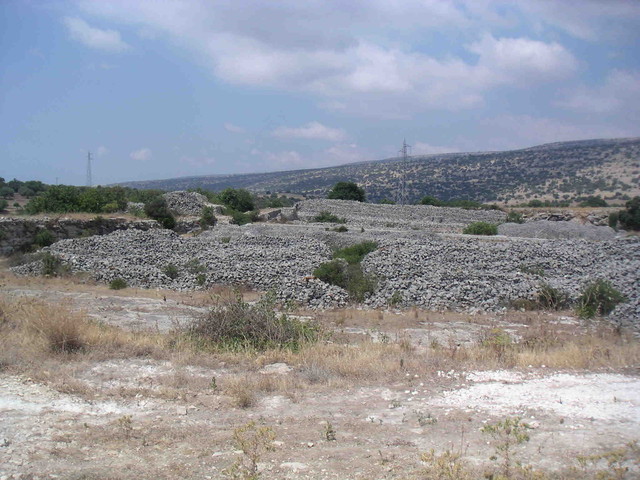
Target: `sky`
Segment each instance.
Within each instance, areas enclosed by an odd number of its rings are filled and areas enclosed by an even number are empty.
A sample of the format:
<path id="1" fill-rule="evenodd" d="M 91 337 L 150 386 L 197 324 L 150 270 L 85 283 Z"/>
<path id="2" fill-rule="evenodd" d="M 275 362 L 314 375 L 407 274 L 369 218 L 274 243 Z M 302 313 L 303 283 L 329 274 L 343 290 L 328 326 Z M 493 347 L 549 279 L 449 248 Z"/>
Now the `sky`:
<path id="1" fill-rule="evenodd" d="M 92 184 L 201 175 L 260 172 L 321 167 L 396 156 L 405 138 L 415 154 L 516 149 L 565 140 L 640 136 L 640 1 L 636 0 L 201 0 L 119 0 L 71 1 L 0 0 L 0 177 L 83 185 L 87 182 L 87 151 L 92 153 Z"/>

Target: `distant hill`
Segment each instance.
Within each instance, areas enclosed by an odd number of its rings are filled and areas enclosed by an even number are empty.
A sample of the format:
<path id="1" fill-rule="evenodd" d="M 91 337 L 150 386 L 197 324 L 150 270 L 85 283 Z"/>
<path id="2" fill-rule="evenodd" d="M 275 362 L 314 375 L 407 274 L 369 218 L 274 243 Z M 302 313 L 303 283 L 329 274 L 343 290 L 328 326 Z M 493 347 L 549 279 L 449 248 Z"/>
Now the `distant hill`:
<path id="1" fill-rule="evenodd" d="M 465 199 L 487 202 L 517 203 L 536 198 L 544 200 L 561 200 L 590 195 L 601 195 L 606 198 L 622 200 L 640 194 L 640 138 L 572 141 L 547 144 L 521 150 L 412 156 L 405 164 L 399 157 L 325 168 L 249 174 L 196 176 L 161 180 L 130 182 L 120 184 L 137 188 L 155 188 L 169 190 L 184 190 L 197 188 L 218 191 L 228 187 L 243 188 L 256 192 L 296 193 L 311 197 L 323 196 L 338 181 L 350 180 L 364 186 L 369 200 L 394 199 L 400 172 L 405 170 L 408 196 L 413 203 L 428 194 L 443 200 Z"/>

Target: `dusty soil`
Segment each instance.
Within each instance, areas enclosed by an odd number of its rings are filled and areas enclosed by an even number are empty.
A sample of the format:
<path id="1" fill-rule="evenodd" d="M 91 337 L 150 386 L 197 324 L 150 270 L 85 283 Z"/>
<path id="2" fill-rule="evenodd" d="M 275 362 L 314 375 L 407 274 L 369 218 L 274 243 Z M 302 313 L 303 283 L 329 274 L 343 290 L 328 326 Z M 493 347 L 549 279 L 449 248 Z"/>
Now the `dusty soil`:
<path id="1" fill-rule="evenodd" d="M 233 430 L 252 420 L 272 428 L 276 435 L 275 450 L 262 455 L 259 466 L 264 479 L 382 479 L 409 478 L 420 466 L 420 454 L 431 449 L 457 451 L 479 469 L 491 468 L 494 446 L 481 427 L 508 417 L 519 416 L 531 425 L 530 441 L 516 448 L 517 457 L 525 463 L 551 472 L 577 465 L 577 455 L 607 452 L 640 438 L 640 375 L 636 364 L 619 371 L 555 371 L 548 368 L 478 371 L 428 370 L 422 375 L 403 374 L 393 378 L 366 378 L 349 384 L 342 381 L 311 381 L 300 365 L 250 363 L 239 365 L 221 361 L 205 364 L 144 358 L 101 359 L 88 357 L 38 366 L 33 377 L 0 369 L 0 478 L 122 479 L 127 478 L 228 478 L 221 472 L 242 456 L 232 443 Z M 566 332 L 589 328 L 567 313 L 516 313 L 472 316 L 446 312 L 342 310 L 318 313 L 298 312 L 303 316 L 316 316 L 345 343 L 407 341 L 418 349 L 437 343 L 445 350 L 476 341 L 485 329 L 500 327 L 518 337 L 539 315 Z M 18 280 L 7 274 L 0 281 L 0 294 L 6 298 L 36 297 L 52 303 L 63 303 L 106 323 L 129 329 L 168 330 L 202 312 L 208 299 L 206 295 L 128 290 L 115 293 L 103 287 L 62 281 Z M 240 408 L 217 386 L 244 371 L 271 377 L 308 380 L 299 388 L 261 392 L 254 406 Z M 328 423 L 335 433 L 335 441 L 327 433 Z"/>

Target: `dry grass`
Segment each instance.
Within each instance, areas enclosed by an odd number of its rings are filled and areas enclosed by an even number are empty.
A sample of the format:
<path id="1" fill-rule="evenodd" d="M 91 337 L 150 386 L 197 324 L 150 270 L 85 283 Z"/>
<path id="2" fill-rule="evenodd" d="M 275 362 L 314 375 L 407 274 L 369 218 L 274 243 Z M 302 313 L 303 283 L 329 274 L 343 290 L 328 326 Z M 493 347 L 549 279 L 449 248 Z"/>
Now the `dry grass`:
<path id="1" fill-rule="evenodd" d="M 468 346 L 450 345 L 416 348 L 401 338 L 380 343 L 369 340 L 348 344 L 339 344 L 326 341 L 304 345 L 297 351 L 276 349 L 263 352 L 245 351 L 204 350 L 194 342 L 178 334 L 136 333 L 96 323 L 81 313 L 71 311 L 64 307 L 25 298 L 10 300 L 0 298 L 0 366 L 24 372 L 62 391 L 84 395 L 96 393 L 75 376 L 72 366 L 112 359 L 144 357 L 170 361 L 175 373 L 155 380 L 161 389 L 148 395 L 176 398 L 188 392 L 221 393 L 229 397 L 234 406 L 247 409 L 256 404 L 261 395 L 279 393 L 295 400 L 298 394 L 307 389 L 326 389 L 400 381 L 408 375 L 429 375 L 438 370 L 472 370 L 538 367 L 544 366 L 554 369 L 623 369 L 640 365 L 640 342 L 606 327 L 575 333 L 576 328 L 542 322 L 533 317 L 529 325 L 521 325 L 521 337 L 517 343 L 501 329 L 488 330 L 483 342 Z M 183 367 L 189 365 L 217 369 L 224 365 L 226 373 L 220 374 L 215 388 L 211 388 L 211 378 L 189 374 Z M 257 370 L 265 365 L 282 361 L 293 367 L 293 372 L 287 375 L 261 375 Z M 121 395 L 126 396 L 137 392 L 121 390 Z M 119 390 L 101 392 L 107 395 L 118 394 Z"/>
<path id="2" fill-rule="evenodd" d="M 166 336 L 128 332 L 114 327 L 105 326 L 87 319 L 85 315 L 70 310 L 63 306 L 44 303 L 34 299 L 22 298 L 12 301 L 0 298 L 0 366 L 11 366 L 37 364 L 47 358 L 59 356 L 67 359 L 91 356 L 96 359 L 103 358 L 146 356 L 153 353 L 160 354 L 167 345 L 170 339 Z"/>

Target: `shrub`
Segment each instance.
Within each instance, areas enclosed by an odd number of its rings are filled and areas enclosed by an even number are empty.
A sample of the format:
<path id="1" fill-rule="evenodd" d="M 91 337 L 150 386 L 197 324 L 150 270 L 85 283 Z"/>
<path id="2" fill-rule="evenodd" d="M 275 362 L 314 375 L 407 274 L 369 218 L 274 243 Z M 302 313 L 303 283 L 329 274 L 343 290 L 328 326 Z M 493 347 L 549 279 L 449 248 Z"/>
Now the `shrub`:
<path id="1" fill-rule="evenodd" d="M 578 299 L 576 313 L 582 318 L 592 318 L 597 315 L 603 316 L 612 312 L 618 304 L 628 300 L 625 296 L 612 286 L 610 282 L 604 280 L 598 279 L 586 285 Z"/>
<path id="2" fill-rule="evenodd" d="M 34 244 L 40 248 L 48 246 L 54 243 L 55 239 L 52 233 L 48 229 L 38 231 L 34 239 Z"/>
<path id="3" fill-rule="evenodd" d="M 340 260 L 332 260 L 332 261 L 323 263 L 313 271 L 313 276 L 326 283 L 342 287 L 346 289 L 347 283 L 346 265 Z"/>
<path id="4" fill-rule="evenodd" d="M 0 212 L 2 212 L 6 210 L 8 206 L 8 201 L 4 199 L 0 199 Z"/>
<path id="5" fill-rule="evenodd" d="M 328 193 L 327 198 L 332 199 L 350 200 L 354 200 L 360 202 L 365 202 L 366 198 L 365 192 L 363 188 L 359 187 L 356 183 L 352 182 L 337 182 L 333 187 Z"/>
<path id="6" fill-rule="evenodd" d="M 581 207 L 607 207 L 608 205 L 606 201 L 602 198 L 599 196 L 589 196 L 579 203 L 580 208 Z"/>
<path id="7" fill-rule="evenodd" d="M 190 260 L 184 265 L 189 273 L 194 274 L 202 273 L 206 271 L 206 267 L 200 263 L 200 261 L 196 258 L 194 258 Z"/>
<path id="8" fill-rule="evenodd" d="M 467 226 L 463 231 L 464 234 L 479 235 L 497 235 L 497 226 L 486 222 L 474 222 Z"/>
<path id="9" fill-rule="evenodd" d="M 233 210 L 240 212 L 247 212 L 255 209 L 254 201 L 251 193 L 243 189 L 239 189 L 227 188 L 218 195 L 223 204 Z"/>
<path id="10" fill-rule="evenodd" d="M 349 294 L 351 299 L 359 302 L 363 301 L 367 294 L 372 293 L 375 289 L 377 285 L 377 280 L 374 276 L 363 273 L 360 263 L 351 264 L 347 263 L 343 258 L 338 258 L 324 263 L 314 270 L 313 275 L 322 281 L 345 289 Z"/>
<path id="11" fill-rule="evenodd" d="M 112 202 L 105 204 L 102 208 L 102 212 L 107 213 L 114 213 L 119 211 L 120 209 L 120 205 L 116 202 Z"/>
<path id="12" fill-rule="evenodd" d="M 538 291 L 537 298 L 537 302 L 542 308 L 549 309 L 558 310 L 566 306 L 568 299 L 564 293 L 546 283 L 542 283 Z"/>
<path id="13" fill-rule="evenodd" d="M 120 278 L 114 278 L 109 284 L 109 288 L 113 290 L 118 290 L 123 289 L 128 287 L 127 283 L 124 279 Z"/>
<path id="14" fill-rule="evenodd" d="M 168 209 L 167 204 L 165 199 L 161 197 L 157 197 L 145 205 L 144 211 L 147 216 L 159 222 L 163 228 L 170 229 L 175 228 L 176 222 L 174 217 Z"/>
<path id="15" fill-rule="evenodd" d="M 343 233 L 348 231 L 348 229 L 346 226 L 342 225 L 339 226 L 334 228 L 333 227 L 332 231 L 339 232 L 339 233 Z"/>
<path id="16" fill-rule="evenodd" d="M 435 197 L 429 195 L 422 198 L 419 203 L 422 205 L 443 206 L 444 204 L 445 203 Z"/>
<path id="17" fill-rule="evenodd" d="M 508 213 L 507 217 L 506 222 L 511 223 L 515 223 L 520 224 L 524 223 L 523 217 L 520 213 L 512 211 Z"/>
<path id="18" fill-rule="evenodd" d="M 613 212 L 609 214 L 608 219 L 608 226 L 613 229 L 617 230 L 619 219 L 619 213 L 615 212 Z"/>
<path id="19" fill-rule="evenodd" d="M 314 217 L 312 221 L 316 222 L 325 223 L 346 223 L 346 219 L 337 217 L 337 216 L 332 214 L 328 211 L 323 211 Z"/>
<path id="20" fill-rule="evenodd" d="M 340 249 L 334 252 L 334 258 L 343 258 L 350 264 L 360 263 L 367 254 L 376 250 L 378 246 L 377 242 L 370 241 L 367 241 Z"/>
<path id="21" fill-rule="evenodd" d="M 222 302 L 212 308 L 206 315 L 195 321 L 189 330 L 190 334 L 196 338 L 215 343 L 224 348 L 235 350 L 246 348 L 262 350 L 273 348 L 286 348 L 294 350 L 298 349 L 303 343 L 317 341 L 319 334 L 318 324 L 311 322 L 304 322 L 286 315 L 275 313 L 275 298 L 272 294 L 263 296 L 259 302 L 252 304 L 243 301 L 241 295 L 237 294 L 235 299 Z"/>
<path id="22" fill-rule="evenodd" d="M 640 230 L 640 196 L 637 196 L 632 199 L 626 202 L 626 210 L 619 212 L 619 220 L 622 226 L 627 229 L 634 230 Z"/>
<path id="23" fill-rule="evenodd" d="M 252 216 L 250 213 L 246 213 L 234 210 L 227 209 L 226 214 L 231 216 L 230 223 L 241 226 L 252 222 Z"/>
<path id="24" fill-rule="evenodd" d="M 69 271 L 69 267 L 63 263 L 59 257 L 53 255 L 49 252 L 44 252 L 41 257 L 42 265 L 42 275 L 49 276 L 59 276 L 67 274 Z"/>
<path id="25" fill-rule="evenodd" d="M 199 221 L 200 227 L 204 230 L 208 229 L 211 226 L 215 226 L 217 222 L 217 218 L 215 217 L 213 207 L 204 207 Z"/>
<path id="26" fill-rule="evenodd" d="M 174 264 L 170 263 L 165 266 L 162 270 L 163 273 L 168 277 L 172 279 L 176 279 L 178 277 L 179 273 L 178 269 Z"/>

